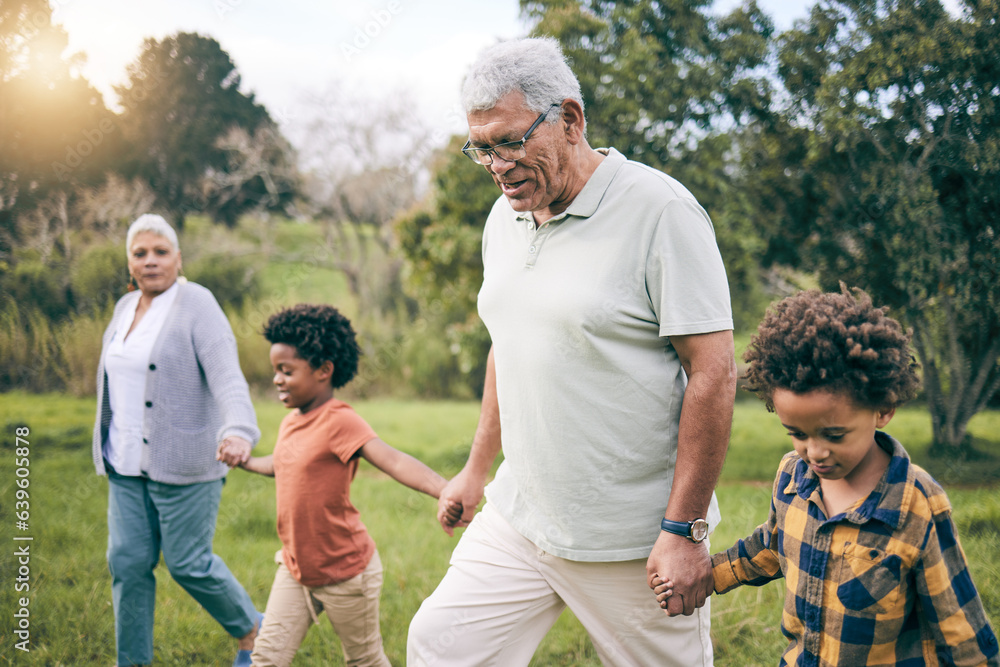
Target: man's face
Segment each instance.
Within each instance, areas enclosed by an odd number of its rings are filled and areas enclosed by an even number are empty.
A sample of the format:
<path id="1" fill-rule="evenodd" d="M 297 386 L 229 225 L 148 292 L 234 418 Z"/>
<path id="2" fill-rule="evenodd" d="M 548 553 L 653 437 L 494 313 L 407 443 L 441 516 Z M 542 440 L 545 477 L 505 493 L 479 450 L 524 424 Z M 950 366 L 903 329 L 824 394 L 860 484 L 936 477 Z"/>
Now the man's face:
<path id="1" fill-rule="evenodd" d="M 515 211 L 521 212 L 538 211 L 560 203 L 567 195 L 569 144 L 563 131 L 564 122 L 549 123 L 547 118 L 534 131 L 525 145 L 526 155 L 515 163 L 494 156 L 492 164 L 485 166 Z M 525 106 L 523 96 L 519 91 L 503 96 L 491 110 L 471 112 L 468 116 L 470 145 L 477 147 L 486 147 L 521 139 L 539 115 Z M 554 108 L 552 114 L 559 113 Z"/>

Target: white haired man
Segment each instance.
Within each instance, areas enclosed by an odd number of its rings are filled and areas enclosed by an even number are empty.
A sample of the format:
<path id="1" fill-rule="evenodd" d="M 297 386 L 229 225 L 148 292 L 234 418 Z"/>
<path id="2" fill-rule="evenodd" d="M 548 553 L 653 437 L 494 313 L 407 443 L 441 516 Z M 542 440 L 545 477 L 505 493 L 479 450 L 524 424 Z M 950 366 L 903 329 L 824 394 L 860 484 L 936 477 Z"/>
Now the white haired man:
<path id="1" fill-rule="evenodd" d="M 731 424 L 736 375 L 728 285 L 711 222 L 693 196 L 678 181 L 609 149 L 592 149 L 585 139 L 585 119 L 579 85 L 554 39 L 528 39 L 502 43 L 483 51 L 465 81 L 462 94 L 471 133 L 464 152 L 488 171 L 502 192 L 486 221 L 483 242 L 484 276 L 478 308 L 492 338 L 481 415 L 467 464 L 442 492 L 439 519 L 448 533 L 447 502 L 459 502 L 466 510 L 459 525 L 469 525 L 455 550 L 447 574 L 410 623 L 408 665 L 527 665 L 542 638 L 567 605 L 586 628 L 604 665 L 711 665 L 712 655 L 704 582 L 712 577 L 706 535 L 720 518 L 713 491 L 725 456 Z M 649 589 L 657 573 L 678 583 L 665 615 Z M 501 448 L 505 459 L 485 492 L 487 504 L 473 520 L 489 471 Z"/>

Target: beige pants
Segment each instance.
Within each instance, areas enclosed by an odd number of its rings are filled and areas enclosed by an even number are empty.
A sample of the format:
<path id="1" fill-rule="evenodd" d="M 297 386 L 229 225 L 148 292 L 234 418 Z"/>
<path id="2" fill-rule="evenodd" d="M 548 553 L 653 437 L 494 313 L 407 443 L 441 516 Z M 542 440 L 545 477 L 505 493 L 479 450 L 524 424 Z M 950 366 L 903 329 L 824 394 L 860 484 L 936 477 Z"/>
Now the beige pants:
<path id="1" fill-rule="evenodd" d="M 279 565 L 267 603 L 263 627 L 255 642 L 252 660 L 255 667 L 286 667 L 290 665 L 311 624 L 319 622 L 318 614 L 325 612 L 341 641 L 346 665 L 355 667 L 368 666 L 391 667 L 384 652 L 379 623 L 379 600 L 383 575 L 381 561 L 376 551 L 365 571 L 352 579 L 332 585 L 312 588 L 304 586 L 294 578 L 284 564 L 279 549 L 275 559 Z"/>
<path id="2" fill-rule="evenodd" d="M 567 605 L 586 629 L 604 666 L 711 667 L 713 660 L 708 603 L 691 616 L 667 617 L 646 583 L 645 560 L 595 563 L 570 561 L 547 554 L 517 532 L 487 503 L 466 531 L 453 553 L 449 570 L 433 594 L 425 600 L 409 626 L 407 667 L 516 667 L 528 665 L 539 643 Z"/>

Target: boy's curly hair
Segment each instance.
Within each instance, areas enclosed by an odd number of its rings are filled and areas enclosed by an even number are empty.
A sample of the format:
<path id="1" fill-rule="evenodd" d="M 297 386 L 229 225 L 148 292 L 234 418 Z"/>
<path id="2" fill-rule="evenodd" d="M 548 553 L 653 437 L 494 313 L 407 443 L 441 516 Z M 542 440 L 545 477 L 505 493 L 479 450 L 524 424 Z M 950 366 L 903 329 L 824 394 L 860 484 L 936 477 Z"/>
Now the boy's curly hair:
<path id="1" fill-rule="evenodd" d="M 855 288 L 852 292 L 841 282 L 841 293 L 824 293 L 814 290 L 802 292 L 784 299 L 769 309 L 743 356 L 749 367 L 745 376 L 747 388 L 763 399 L 769 411 L 774 411 L 773 394 L 776 389 L 786 389 L 798 394 L 820 389 L 849 395 L 857 405 L 876 410 L 889 410 L 914 397 L 918 387 L 917 366 L 909 347 L 909 335 L 898 322 L 886 315 L 886 308 L 876 308 L 865 291 Z"/>
<path id="2" fill-rule="evenodd" d="M 295 348 L 298 355 L 309 362 L 313 368 L 317 368 L 329 359 L 335 367 L 330 383 L 334 389 L 344 386 L 356 375 L 360 351 L 354 331 L 349 320 L 334 307 L 327 305 L 300 304 L 277 312 L 269 318 L 261 332 L 271 344 L 282 343 Z"/>

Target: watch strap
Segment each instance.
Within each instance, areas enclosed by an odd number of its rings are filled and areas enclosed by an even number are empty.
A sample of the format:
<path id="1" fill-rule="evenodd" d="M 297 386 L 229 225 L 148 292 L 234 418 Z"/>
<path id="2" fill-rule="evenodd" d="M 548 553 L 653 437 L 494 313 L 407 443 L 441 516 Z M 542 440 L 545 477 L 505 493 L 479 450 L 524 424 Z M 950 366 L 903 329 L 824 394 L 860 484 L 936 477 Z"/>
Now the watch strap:
<path id="1" fill-rule="evenodd" d="M 661 529 L 664 531 L 679 535 L 686 537 L 691 537 L 692 522 L 684 522 L 672 521 L 665 518 L 661 520 Z"/>

